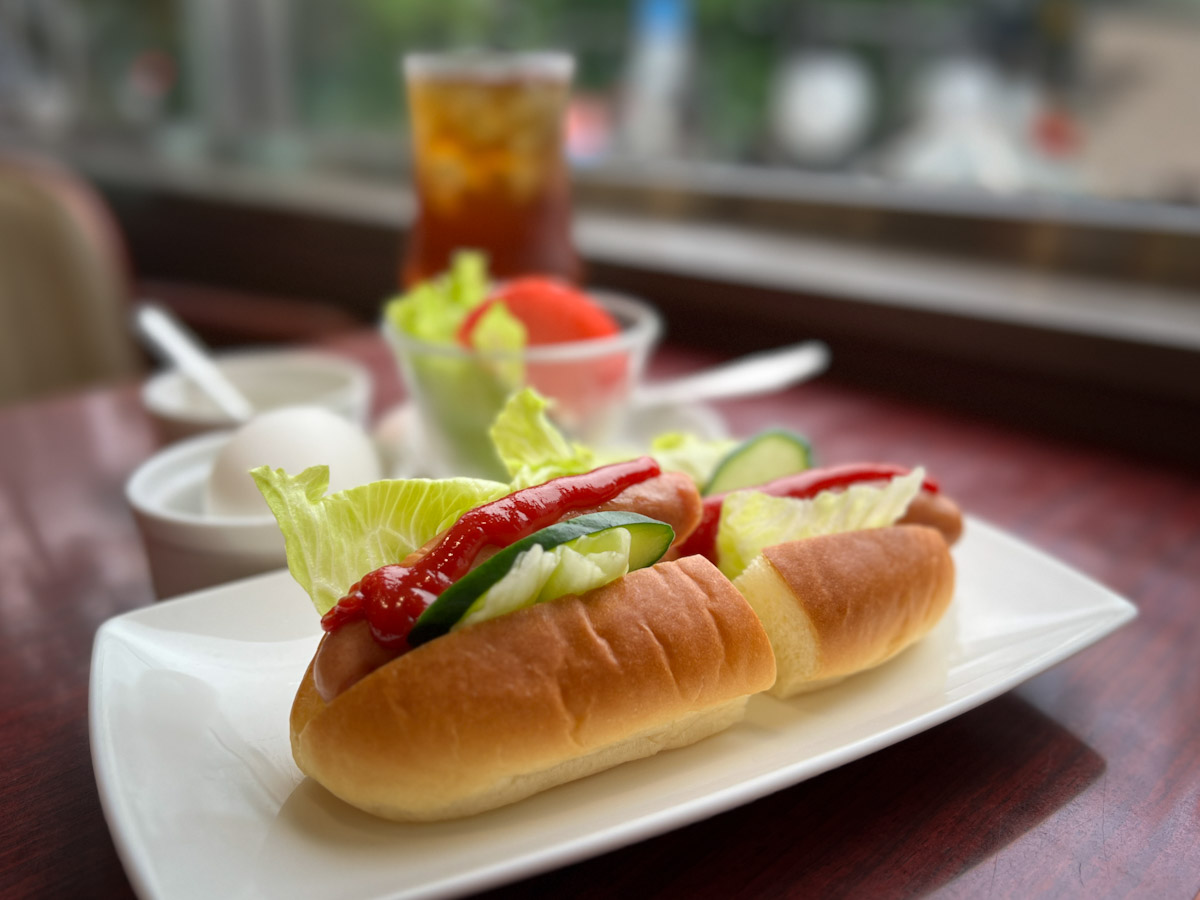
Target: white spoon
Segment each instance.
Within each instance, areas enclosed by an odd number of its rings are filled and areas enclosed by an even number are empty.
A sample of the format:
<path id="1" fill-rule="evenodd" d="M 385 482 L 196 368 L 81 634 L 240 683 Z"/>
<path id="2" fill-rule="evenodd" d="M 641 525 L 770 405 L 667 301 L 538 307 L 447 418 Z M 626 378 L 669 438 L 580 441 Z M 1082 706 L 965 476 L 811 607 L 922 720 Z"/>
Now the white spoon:
<path id="1" fill-rule="evenodd" d="M 220 410 L 238 423 L 248 421 L 254 414 L 254 408 L 244 395 L 217 366 L 202 343 L 169 311 L 151 302 L 142 302 L 133 316 L 135 329 L 152 350 L 165 361 L 176 365 L 185 377 L 214 402 Z"/>
<path id="2" fill-rule="evenodd" d="M 807 342 L 752 354 L 690 375 L 644 384 L 636 389 L 631 399 L 631 405 L 635 408 L 696 402 L 766 393 L 783 389 L 814 377 L 827 369 L 830 357 L 829 348 L 819 340 Z"/>

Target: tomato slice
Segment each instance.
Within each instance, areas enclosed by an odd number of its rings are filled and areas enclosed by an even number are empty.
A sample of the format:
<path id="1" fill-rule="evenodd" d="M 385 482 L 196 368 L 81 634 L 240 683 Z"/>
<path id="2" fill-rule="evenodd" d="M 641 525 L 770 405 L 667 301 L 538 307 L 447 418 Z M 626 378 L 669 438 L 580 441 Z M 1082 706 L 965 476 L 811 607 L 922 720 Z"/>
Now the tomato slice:
<path id="1" fill-rule="evenodd" d="M 494 302 L 503 302 L 511 314 L 525 325 L 529 346 L 584 340 L 613 335 L 619 333 L 619 325 L 604 308 L 577 289 L 563 282 L 540 276 L 527 276 L 503 283 L 466 317 L 458 332 L 459 342 L 470 346 L 472 330 Z"/>

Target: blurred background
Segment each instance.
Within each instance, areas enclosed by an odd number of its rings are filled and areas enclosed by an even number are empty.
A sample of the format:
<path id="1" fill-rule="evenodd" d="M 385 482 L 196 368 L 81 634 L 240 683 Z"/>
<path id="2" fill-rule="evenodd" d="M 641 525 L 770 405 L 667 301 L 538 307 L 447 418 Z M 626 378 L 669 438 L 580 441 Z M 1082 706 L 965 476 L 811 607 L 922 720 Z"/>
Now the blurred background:
<path id="1" fill-rule="evenodd" d="M 304 339 L 376 320 L 380 301 L 396 287 L 396 257 L 412 212 L 407 113 L 398 60 L 405 52 L 470 47 L 566 49 L 578 58 L 567 128 L 578 236 L 590 281 L 649 295 L 667 314 L 673 338 L 735 350 L 816 334 L 834 343 L 844 376 L 862 383 L 905 384 L 917 395 L 943 397 L 949 361 L 987 367 L 974 384 L 1018 407 L 1029 394 L 1023 377 L 1039 374 L 1077 391 L 1123 389 L 1135 408 L 1148 396 L 1193 410 L 1200 390 L 1193 365 L 1200 350 L 1200 1 L 1186 0 L 506 0 L 0 0 L 0 149 L 57 160 L 93 187 L 116 221 L 137 292 L 156 291 L 215 344 Z"/>
<path id="2" fill-rule="evenodd" d="M 646 163 L 813 173 L 859 182 L 991 195 L 1050 194 L 1194 207 L 1200 200 L 1200 117 L 1193 91 L 1200 64 L 1200 3 L 1107 0 L 536 0 L 532 2 L 460 0 L 0 0 L 0 123 L 6 136 L 47 143 L 119 145 L 165 161 L 236 160 L 267 169 L 316 167 L 399 177 L 405 170 L 405 107 L 396 61 L 404 51 L 448 47 L 566 48 L 578 55 L 578 70 L 570 120 L 570 149 L 577 167 L 616 173 Z"/>

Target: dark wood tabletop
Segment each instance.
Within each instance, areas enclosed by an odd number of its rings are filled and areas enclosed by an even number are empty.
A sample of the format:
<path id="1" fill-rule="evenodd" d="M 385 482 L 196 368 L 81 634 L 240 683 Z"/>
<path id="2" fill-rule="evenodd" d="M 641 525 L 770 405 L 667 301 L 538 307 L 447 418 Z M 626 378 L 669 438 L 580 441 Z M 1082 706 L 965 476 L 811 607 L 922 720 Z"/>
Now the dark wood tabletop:
<path id="1" fill-rule="evenodd" d="M 656 838 L 494 891 L 493 896 L 644 897 L 1101 897 L 1194 898 L 1200 888 L 1200 476 L 839 385 L 832 376 L 777 395 L 719 406 L 735 434 L 779 424 L 808 434 L 824 463 L 869 459 L 925 465 L 969 513 L 1005 529 L 1135 602 L 1140 616 L 1111 636 L 997 699 L 891 747 L 753 803 Z M 0 896 L 119 898 L 133 895 L 100 808 L 89 752 L 87 698 L 93 636 L 107 618 L 154 602 L 147 565 L 123 491 L 124 480 L 158 445 L 132 382 L 0 409 Z M 332 349 L 368 362 L 377 378 L 377 412 L 402 396 L 390 359 L 374 334 L 341 339 Z M 710 354 L 668 346 L 655 358 L 655 374 L 683 372 L 717 360 Z"/>

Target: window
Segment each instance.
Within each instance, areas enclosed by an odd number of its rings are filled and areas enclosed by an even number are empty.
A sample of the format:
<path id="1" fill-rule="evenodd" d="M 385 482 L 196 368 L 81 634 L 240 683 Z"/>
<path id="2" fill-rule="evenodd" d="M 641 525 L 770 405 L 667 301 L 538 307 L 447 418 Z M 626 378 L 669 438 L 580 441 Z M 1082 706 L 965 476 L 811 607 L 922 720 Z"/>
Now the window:
<path id="1" fill-rule="evenodd" d="M 1200 232 L 1200 124 L 1193 86 L 1200 82 L 1200 8 L 1193 3 L 1032 0 L 512 0 L 45 0 L 0 3 L 0 136 L 64 147 L 79 159 L 113 145 L 169 166 L 206 164 L 407 184 L 407 122 L 397 60 L 407 51 L 476 46 L 569 49 L 578 59 L 568 129 L 579 208 L 710 221 L 1157 282 L 1194 288 L 1200 281 L 1195 242 Z"/>
<path id="2" fill-rule="evenodd" d="M 898 185 L 986 198 L 1046 194 L 1193 207 L 1200 199 L 1200 122 L 1192 89 L 1200 73 L 1200 12 L 1194 4 L 1088 3 L 1081 0 L 806 0 L 631 0 L 545 0 L 493 3 L 458 0 L 94 0 L 4 4 L 0 13 L 0 120 L 6 128 L 53 136 L 124 135 L 168 154 L 215 153 L 273 165 L 325 164 L 395 172 L 403 168 L 404 105 L 396 61 L 407 50 L 481 45 L 566 48 L 579 58 L 570 130 L 574 163 L 582 169 L 618 171 L 646 164 L 685 163 L 827 175 L 827 181 Z"/>

